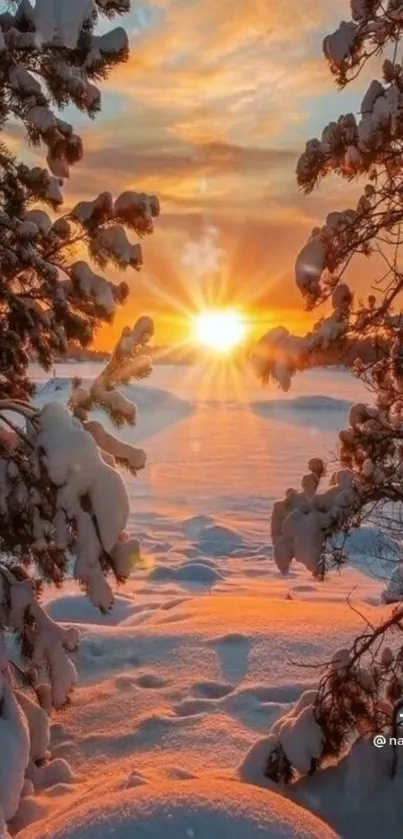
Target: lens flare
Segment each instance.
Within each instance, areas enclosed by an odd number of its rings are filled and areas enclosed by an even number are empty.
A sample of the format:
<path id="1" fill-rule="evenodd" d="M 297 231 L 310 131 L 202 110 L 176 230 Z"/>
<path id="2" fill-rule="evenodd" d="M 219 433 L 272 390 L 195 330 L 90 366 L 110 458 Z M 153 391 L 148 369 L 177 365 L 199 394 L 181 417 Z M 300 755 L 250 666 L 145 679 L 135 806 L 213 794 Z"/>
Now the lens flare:
<path id="1" fill-rule="evenodd" d="M 246 325 L 242 316 L 239 312 L 232 310 L 224 310 L 220 311 L 206 311 L 199 314 L 194 318 L 193 325 L 194 336 L 197 342 L 218 352 L 228 352 L 242 342 L 246 335 L 247 329 Z"/>

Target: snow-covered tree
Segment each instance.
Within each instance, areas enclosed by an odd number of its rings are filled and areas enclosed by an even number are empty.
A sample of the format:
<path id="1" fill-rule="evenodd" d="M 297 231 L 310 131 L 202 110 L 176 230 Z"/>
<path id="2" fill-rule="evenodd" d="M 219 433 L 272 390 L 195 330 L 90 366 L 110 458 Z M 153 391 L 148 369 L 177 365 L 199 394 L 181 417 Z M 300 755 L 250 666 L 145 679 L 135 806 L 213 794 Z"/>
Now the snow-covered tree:
<path id="1" fill-rule="evenodd" d="M 332 74 L 341 88 L 357 77 L 369 60 L 373 59 L 381 77 L 370 82 L 357 115 L 347 114 L 326 126 L 320 139 L 309 140 L 297 166 L 298 185 L 309 194 L 322 179 L 333 173 L 356 185 L 357 200 L 352 208 L 330 213 L 321 227 L 316 227 L 296 259 L 295 279 L 309 309 L 325 304 L 330 309 L 306 337 L 293 336 L 283 327 L 269 332 L 259 342 L 254 355 L 255 368 L 262 380 L 274 379 L 287 391 L 294 373 L 318 366 L 343 365 L 366 384 L 371 394 L 368 404 L 352 405 L 347 426 L 339 432 L 338 464 L 324 486 L 326 470 L 321 458 L 311 458 L 299 490 L 290 489 L 274 506 L 271 523 L 275 563 L 285 575 L 294 559 L 320 578 L 325 573 L 328 560 L 344 561 L 345 556 L 334 536 L 357 526 L 370 514 L 402 538 L 403 464 L 403 279 L 402 257 L 403 235 L 403 0 L 351 0 L 351 19 L 325 38 L 323 48 Z M 273 743 L 267 770 L 270 778 L 289 780 L 294 770 L 305 773 L 321 764 L 328 755 L 339 755 L 346 744 L 363 729 L 390 732 L 395 724 L 396 704 L 403 695 L 403 646 L 392 652 L 385 645 L 388 632 L 403 629 L 403 607 L 399 607 L 383 625 L 369 630 L 325 670 L 319 691 L 273 731 Z M 402 573 L 397 570 L 384 598 L 389 602 L 403 599 Z M 367 296 L 357 300 L 352 288 L 357 274 L 367 281 Z M 304 738 L 304 759 L 297 747 Z"/>
<path id="2" fill-rule="evenodd" d="M 130 9 L 130 0 L 37 0 L 33 7 L 28 0 L 22 0 L 0 15 L 0 128 L 4 136 L 0 148 L 0 824 L 14 816 L 28 764 L 45 758 L 50 735 L 45 713 L 66 703 L 77 678 L 68 653 L 77 647 L 77 632 L 53 623 L 39 603 L 43 581 L 60 585 L 65 577 L 67 561 L 74 562 L 74 575 L 95 605 L 105 612 L 113 605 L 113 594 L 107 576 L 110 571 L 119 582 L 126 579 L 139 554 L 139 545 L 126 530 L 130 507 L 118 464 L 135 473 L 146 465 L 144 452 L 121 442 L 88 416 L 93 407 L 104 409 L 116 426 L 136 423 L 136 408 L 117 388 L 121 384 L 150 373 L 150 360 L 144 351 L 154 329 L 151 319 L 142 316 L 132 328 L 125 328 L 109 363 L 88 389 L 74 381 L 69 406 L 53 402 L 38 408 L 32 401 L 34 390 L 29 374 L 29 361 L 34 359 L 47 371 L 71 341 L 87 347 L 101 322 L 110 322 L 118 306 L 128 298 L 128 283 L 114 284 L 99 272 L 109 266 L 139 270 L 143 261 L 139 243 L 130 241 L 128 230 L 140 237 L 151 233 L 159 208 L 157 197 L 129 191 L 115 198 L 108 191 L 61 214 L 63 180 L 83 153 L 82 140 L 59 114 L 70 104 L 93 117 L 100 109 L 100 93 L 95 83 L 128 56 L 128 37 L 121 27 L 97 35 L 99 18 L 115 18 Z M 7 147 L 6 122 L 21 126 L 18 136 L 46 150 L 47 168 L 30 167 L 13 156 Z M 16 689 L 23 685 L 31 689 L 32 697 Z"/>

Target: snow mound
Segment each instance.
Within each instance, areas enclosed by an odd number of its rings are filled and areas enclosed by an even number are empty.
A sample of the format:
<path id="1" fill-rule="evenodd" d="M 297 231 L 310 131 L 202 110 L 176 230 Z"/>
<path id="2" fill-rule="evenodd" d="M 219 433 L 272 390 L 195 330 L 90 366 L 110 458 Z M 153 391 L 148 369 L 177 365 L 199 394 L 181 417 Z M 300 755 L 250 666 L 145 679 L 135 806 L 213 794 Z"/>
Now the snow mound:
<path id="1" fill-rule="evenodd" d="M 176 409 L 181 411 L 185 416 L 193 412 L 193 406 L 188 401 L 167 390 L 143 384 L 137 385 L 132 384 L 121 389 L 128 397 L 132 401 L 138 406 L 140 412 L 155 411 L 171 411 Z"/>
<path id="2" fill-rule="evenodd" d="M 64 623 L 77 623 L 97 625 L 103 626 L 108 625 L 117 625 L 127 618 L 131 616 L 135 610 L 135 605 L 132 598 L 127 598 L 122 596 L 116 595 L 114 599 L 114 605 L 112 611 L 106 614 L 102 614 L 98 608 L 94 606 L 84 594 L 77 593 L 58 596 L 46 605 L 47 612 L 52 619 Z"/>
<path id="3" fill-rule="evenodd" d="M 148 385 L 143 384 L 130 384 L 122 387 L 121 390 L 127 397 L 137 405 L 140 411 L 161 410 L 166 409 L 171 410 L 179 407 L 191 413 L 193 409 L 191 403 L 174 394 L 166 390 Z M 68 377 L 56 377 L 46 382 L 38 391 L 38 396 L 41 401 L 47 401 L 42 398 L 49 397 L 54 398 L 55 394 L 60 394 L 60 398 L 67 402 L 72 390 L 72 379 Z M 72 365 L 72 376 L 74 369 Z"/>
<path id="4" fill-rule="evenodd" d="M 120 434 L 121 439 L 132 443 L 157 434 L 174 424 L 188 418 L 194 411 L 194 405 L 188 401 L 166 390 L 143 384 L 122 386 L 120 392 L 138 409 L 138 417 L 135 428 L 131 427 L 124 428 Z M 48 402 L 57 402 L 66 405 L 72 393 L 71 379 L 67 377 L 56 377 L 45 384 L 38 392 L 34 402 L 41 407 Z M 96 409 L 91 416 L 99 418 L 106 429 L 114 430 L 103 412 Z M 75 368 L 72 364 L 72 373 Z"/>
<path id="5" fill-rule="evenodd" d="M 135 836 L 144 839 L 201 839 L 281 839 L 337 839 L 336 835 L 325 823 L 280 795 L 237 782 L 212 780 L 209 784 L 199 779 L 142 786 L 104 797 L 66 811 L 59 819 L 50 819 L 41 825 L 37 823 L 20 834 L 20 839 L 43 839 L 50 836 L 54 839 L 96 839 L 113 834 L 114 839 L 131 839 Z"/>
<path id="6" fill-rule="evenodd" d="M 201 514 L 189 517 L 183 523 L 183 530 L 190 538 L 195 539 L 199 538 L 202 534 L 206 528 L 214 525 L 215 519 L 211 516 Z"/>
<path id="7" fill-rule="evenodd" d="M 158 565 L 150 572 L 150 579 L 161 582 L 172 581 L 181 581 L 190 583 L 210 585 L 222 579 L 222 575 L 217 570 L 202 562 L 190 561 L 180 565 L 176 568 L 166 566 Z"/>
<path id="8" fill-rule="evenodd" d="M 188 519 L 184 522 L 184 531 L 197 545 L 202 554 L 212 557 L 230 556 L 246 547 L 242 536 L 235 530 L 223 524 L 217 524 L 213 518 L 209 516 L 195 516 Z"/>
<path id="9" fill-rule="evenodd" d="M 351 564 L 361 569 L 362 573 L 374 578 L 388 580 L 399 563 L 401 556 L 401 545 L 393 536 L 372 525 L 364 525 L 350 533 L 346 539 L 339 537 L 333 537 L 332 544 L 336 547 L 341 547 L 346 553 Z"/>
<path id="10" fill-rule="evenodd" d="M 376 552 L 378 554 L 388 554 L 395 557 L 400 551 L 400 547 L 399 542 L 390 535 L 379 528 L 371 525 L 363 525 L 359 528 L 348 535 L 345 545 L 346 550 L 356 553 Z"/>
<path id="11" fill-rule="evenodd" d="M 212 556 L 227 556 L 232 554 L 236 551 L 241 550 L 244 546 L 244 542 L 241 536 L 234 530 L 228 527 L 221 525 L 212 525 L 211 527 L 207 527 L 200 537 L 198 541 L 199 546 L 203 553 Z"/>
<path id="12" fill-rule="evenodd" d="M 20 796 L 24 783 L 24 776 L 28 765 L 30 746 L 28 723 L 7 679 L 0 672 L 0 831 L 2 818 L 8 821 L 13 818 L 17 810 Z"/>
<path id="13" fill-rule="evenodd" d="M 333 411 L 348 412 L 352 403 L 344 399 L 325 395 L 301 395 L 296 397 L 254 402 L 252 405 L 253 409 L 261 413 L 268 412 L 272 412 L 280 410 Z"/>

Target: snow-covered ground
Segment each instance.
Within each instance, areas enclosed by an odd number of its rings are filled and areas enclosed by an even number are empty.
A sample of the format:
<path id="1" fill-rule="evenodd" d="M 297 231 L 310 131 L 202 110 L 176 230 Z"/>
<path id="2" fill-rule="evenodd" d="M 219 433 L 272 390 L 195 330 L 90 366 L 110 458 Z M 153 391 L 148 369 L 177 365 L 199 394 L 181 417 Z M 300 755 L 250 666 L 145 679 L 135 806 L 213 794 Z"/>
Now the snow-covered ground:
<path id="1" fill-rule="evenodd" d="M 334 650 L 346 644 L 363 621 L 347 604 L 347 596 L 376 623 L 385 611 L 379 600 L 385 584 L 367 570 L 362 558 L 370 554 L 372 572 L 380 571 L 374 534 L 369 528 L 351 543 L 352 565 L 320 584 L 294 565 L 288 578 L 281 578 L 271 558 L 269 526 L 271 504 L 290 486 L 298 486 L 308 458 L 314 454 L 333 458 L 337 430 L 345 421 L 350 403 L 366 397 L 359 384 L 342 371 L 313 371 L 296 378 L 290 394 L 259 386 L 251 376 L 222 369 L 158 366 L 150 380 L 130 388 L 140 409 L 137 429 L 125 429 L 122 436 L 146 448 L 149 468 L 137 478 L 125 477 L 131 500 L 131 528 L 142 544 L 143 563 L 116 594 L 116 608 L 104 618 L 69 581 L 61 592 L 47 591 L 46 598 L 51 616 L 78 627 L 83 638 L 76 658 L 80 681 L 71 705 L 53 718 L 52 753 L 57 762 L 43 768 L 43 791 L 23 799 L 15 829 L 30 821 L 20 838 L 100 839 L 112 831 L 116 839 L 138 836 L 147 839 L 254 839 L 257 835 L 271 839 L 372 839 L 379 835 L 376 819 L 357 816 L 357 805 L 375 807 L 373 783 L 362 784 L 361 793 L 351 796 L 351 783 L 358 789 L 359 781 L 352 779 L 342 813 L 325 772 L 313 790 L 303 783 L 292 795 L 323 820 L 270 792 L 259 768 L 262 741 L 271 723 L 294 703 L 304 688 L 315 685 L 317 673 L 298 664 L 328 660 Z M 62 365 L 56 369 L 57 382 L 47 386 L 38 399 L 67 399 L 66 376 L 94 377 L 98 365 Z M 341 768 L 330 784 L 342 797 L 348 785 Z"/>

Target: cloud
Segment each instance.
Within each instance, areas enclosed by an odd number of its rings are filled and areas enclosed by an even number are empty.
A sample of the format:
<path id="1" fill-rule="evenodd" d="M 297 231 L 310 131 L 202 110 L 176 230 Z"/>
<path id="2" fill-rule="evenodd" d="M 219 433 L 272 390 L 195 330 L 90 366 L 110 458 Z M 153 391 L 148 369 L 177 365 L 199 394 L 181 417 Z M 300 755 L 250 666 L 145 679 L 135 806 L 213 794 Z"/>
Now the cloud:
<path id="1" fill-rule="evenodd" d="M 83 161 L 72 169 L 71 180 L 66 186 L 66 206 L 109 189 L 116 195 L 129 188 L 158 194 L 163 210 L 154 235 L 143 242 L 145 266 L 141 273 L 128 275 L 132 292 L 130 303 L 112 331 L 115 336 L 123 323 L 146 309 L 156 313 L 172 329 L 176 318 L 208 301 L 217 304 L 235 302 L 254 311 L 271 311 L 302 306 L 293 279 L 293 259 L 314 225 L 321 222 L 331 206 L 345 206 L 347 199 L 327 189 L 306 199 L 299 194 L 295 180 L 296 158 L 311 134 L 307 121 L 326 90 L 331 108 L 333 83 L 321 52 L 322 35 L 336 24 L 348 0 L 276 0 L 145 0 L 127 18 L 132 44 L 130 61 L 115 70 L 101 86 L 105 92 L 103 113 L 91 127 L 81 118 L 85 152 Z M 14 146 L 19 148 L 20 136 L 12 135 Z M 71 120 L 75 126 L 81 121 L 75 114 Z"/>
<path id="2" fill-rule="evenodd" d="M 204 143 L 218 141 L 244 142 L 254 137 L 279 137 L 287 126 L 297 124 L 304 118 L 304 99 L 324 90 L 331 83 L 325 61 L 321 55 L 321 42 L 323 33 L 335 14 L 333 4 L 326 4 L 319 0 L 279 0 L 275 3 L 258 0 L 166 0 L 160 4 L 148 4 L 149 15 L 148 24 L 141 29 L 134 27 L 130 61 L 115 70 L 106 87 L 128 97 L 128 107 L 143 105 L 164 115 L 166 128 L 183 140 Z M 138 125 L 137 120 L 133 125 L 133 135 Z"/>
<path id="3" fill-rule="evenodd" d="M 174 138 L 160 136 L 158 144 L 138 141 L 135 146 L 129 137 L 120 143 L 118 155 L 108 129 L 104 129 L 102 140 L 91 143 L 91 136 L 84 137 L 85 151 L 84 161 L 75 168 L 69 190 L 72 195 L 78 187 L 81 196 L 91 197 L 105 188 L 105 184 L 109 184 L 115 192 L 130 188 L 158 193 L 165 207 L 186 210 L 206 208 L 212 203 L 217 205 L 228 196 L 232 196 L 233 205 L 253 203 L 263 180 L 266 184 L 284 177 L 292 182 L 298 152 L 292 148 L 244 146 L 227 143 L 208 143 L 197 146 L 191 143 L 179 142 Z"/>

